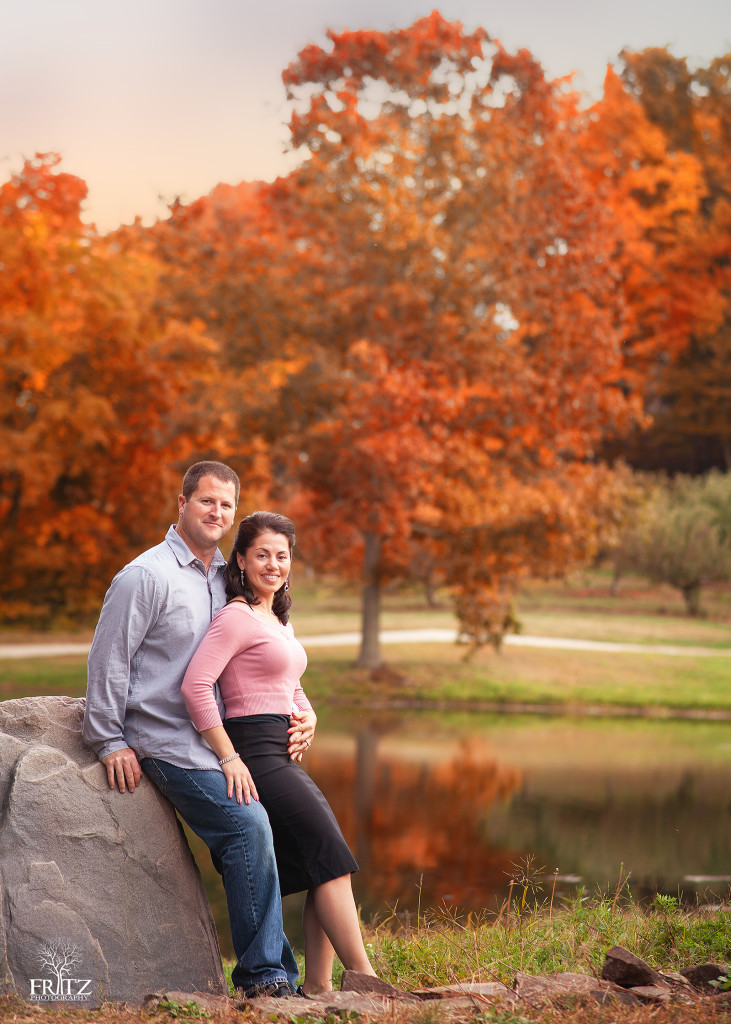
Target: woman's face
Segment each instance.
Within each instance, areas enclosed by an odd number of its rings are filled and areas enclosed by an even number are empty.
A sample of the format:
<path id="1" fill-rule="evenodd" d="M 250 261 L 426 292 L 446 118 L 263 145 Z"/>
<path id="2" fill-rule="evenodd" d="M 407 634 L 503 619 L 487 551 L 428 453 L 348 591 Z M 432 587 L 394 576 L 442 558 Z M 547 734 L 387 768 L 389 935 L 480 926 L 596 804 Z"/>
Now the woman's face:
<path id="1" fill-rule="evenodd" d="M 236 554 L 239 567 L 244 570 L 249 585 L 257 596 L 265 599 L 273 595 L 281 588 L 288 578 L 291 565 L 291 556 L 288 539 L 285 535 L 267 531 L 258 535 L 244 555 Z"/>

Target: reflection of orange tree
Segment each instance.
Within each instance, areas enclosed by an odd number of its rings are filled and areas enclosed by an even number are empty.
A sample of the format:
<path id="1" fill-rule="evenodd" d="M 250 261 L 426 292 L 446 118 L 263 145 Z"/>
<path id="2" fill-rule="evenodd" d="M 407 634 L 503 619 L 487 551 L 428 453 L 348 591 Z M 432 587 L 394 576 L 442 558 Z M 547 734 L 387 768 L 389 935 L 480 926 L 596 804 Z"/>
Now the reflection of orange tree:
<path id="1" fill-rule="evenodd" d="M 494 802 L 509 797 L 521 783 L 520 773 L 483 756 L 476 743 L 464 743 L 458 756 L 446 763 L 412 762 L 389 756 L 376 756 L 377 736 L 369 728 L 358 735 L 358 759 L 328 756 L 321 759 L 313 752 L 308 768 L 329 800 L 348 841 L 353 845 L 362 870 L 356 886 L 372 905 L 397 902 L 401 909 L 416 907 L 421 876 L 421 906 L 441 906 L 443 902 L 466 909 L 477 909 L 494 904 L 494 896 L 505 889 L 506 876 L 520 853 L 492 847 L 485 833 L 485 819 Z"/>

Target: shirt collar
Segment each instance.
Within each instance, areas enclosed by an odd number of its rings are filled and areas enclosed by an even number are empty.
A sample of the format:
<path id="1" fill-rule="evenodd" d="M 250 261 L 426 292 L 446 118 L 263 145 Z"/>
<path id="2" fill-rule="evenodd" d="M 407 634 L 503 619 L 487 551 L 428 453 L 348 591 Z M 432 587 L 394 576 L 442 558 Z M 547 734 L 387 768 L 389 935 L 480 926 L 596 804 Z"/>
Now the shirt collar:
<path id="1" fill-rule="evenodd" d="M 174 524 L 168 529 L 165 539 L 168 544 L 171 548 L 180 565 L 189 565 L 195 561 L 201 561 L 190 550 L 187 545 L 178 534 Z M 226 566 L 226 560 L 217 547 L 211 563 L 211 569 Z"/>

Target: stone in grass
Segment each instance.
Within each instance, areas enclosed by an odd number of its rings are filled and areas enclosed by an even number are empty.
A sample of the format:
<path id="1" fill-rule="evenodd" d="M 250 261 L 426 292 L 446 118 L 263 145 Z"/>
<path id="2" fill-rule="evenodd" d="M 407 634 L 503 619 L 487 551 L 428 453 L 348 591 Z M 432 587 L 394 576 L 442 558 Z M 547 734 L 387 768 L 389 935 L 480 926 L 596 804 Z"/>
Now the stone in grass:
<path id="1" fill-rule="evenodd" d="M 659 971 L 660 977 L 673 988 L 678 989 L 687 993 L 692 990 L 692 986 L 688 979 L 678 972 L 664 971 Z"/>
<path id="2" fill-rule="evenodd" d="M 319 1022 L 330 1015 L 339 1019 L 351 1014 L 380 1019 L 389 1019 L 393 1016 L 395 1002 L 392 998 L 374 994 L 361 994 L 354 991 L 330 991 L 309 996 L 306 1000 L 296 999 L 296 1007 L 293 1007 L 294 1000 L 257 1000 L 256 1005 L 258 1010 L 265 1002 L 269 1010 L 285 1010 L 283 1006 L 268 1006 L 275 1003 L 280 1004 L 285 1003 L 288 1011 L 294 1010 L 297 1018 L 310 1017 Z"/>
<path id="3" fill-rule="evenodd" d="M 599 980 L 587 975 L 568 972 L 560 972 L 546 977 L 518 974 L 513 985 L 517 997 L 528 1004 L 536 1007 L 549 1002 L 563 1008 L 576 1000 L 591 1001 L 601 1005 L 607 1005 L 618 1002 L 627 1005 L 640 1005 L 640 1001 L 631 993 L 611 982 Z"/>
<path id="4" fill-rule="evenodd" d="M 698 965 L 682 968 L 680 974 L 696 989 L 706 995 L 715 995 L 720 994 L 717 986 L 710 983 L 726 976 L 731 969 L 727 966 L 714 963 L 706 963 Z"/>
<path id="5" fill-rule="evenodd" d="M 451 1006 L 454 999 L 464 1000 L 466 1005 L 468 1001 L 465 997 L 469 997 L 473 1004 L 482 1000 L 509 1002 L 513 1003 L 517 1001 L 515 993 L 501 982 L 461 982 L 450 985 L 418 990 L 414 990 L 412 994 L 425 1001 L 434 1000 L 449 999 Z"/>
<path id="6" fill-rule="evenodd" d="M 639 999 L 644 1003 L 666 1003 L 670 1001 L 671 997 L 671 993 L 668 988 L 657 986 L 633 986 L 630 991 L 632 995 Z"/>
<path id="7" fill-rule="evenodd" d="M 602 970 L 602 979 L 613 982 L 624 988 L 633 988 L 639 986 L 646 986 L 667 987 L 661 975 L 633 953 L 620 946 L 614 946 L 607 952 Z"/>
<path id="8" fill-rule="evenodd" d="M 341 981 L 341 991 L 354 992 L 363 995 L 374 995 L 397 1000 L 418 1001 L 417 997 L 401 990 L 389 984 L 377 977 L 349 970 L 344 970 Z"/>

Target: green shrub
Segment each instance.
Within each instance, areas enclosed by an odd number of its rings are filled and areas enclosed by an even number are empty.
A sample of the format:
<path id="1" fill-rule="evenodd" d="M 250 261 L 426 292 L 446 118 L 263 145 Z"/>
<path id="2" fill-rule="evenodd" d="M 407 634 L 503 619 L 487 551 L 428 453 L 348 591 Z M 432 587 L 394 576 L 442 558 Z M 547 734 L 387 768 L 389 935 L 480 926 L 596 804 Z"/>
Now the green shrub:
<path id="1" fill-rule="evenodd" d="M 702 478 L 679 477 L 669 481 L 659 477 L 646 502 L 637 512 L 634 522 L 625 528 L 619 541 L 617 558 L 620 569 L 632 568 L 655 583 L 666 583 L 682 592 L 689 615 L 700 615 L 701 589 L 708 584 L 728 582 L 731 578 L 731 475 L 713 472 Z"/>

